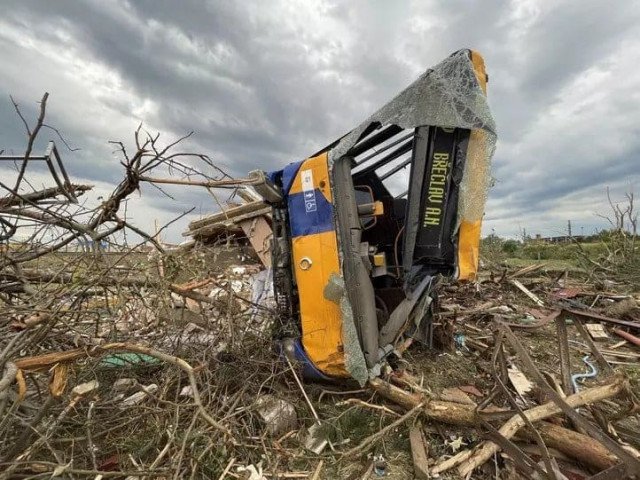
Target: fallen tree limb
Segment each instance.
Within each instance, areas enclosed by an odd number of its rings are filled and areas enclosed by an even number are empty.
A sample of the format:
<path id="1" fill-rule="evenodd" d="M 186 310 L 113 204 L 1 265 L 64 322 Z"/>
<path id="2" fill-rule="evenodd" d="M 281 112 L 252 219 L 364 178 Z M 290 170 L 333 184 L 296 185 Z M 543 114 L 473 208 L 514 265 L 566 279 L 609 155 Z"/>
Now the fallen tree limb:
<path id="1" fill-rule="evenodd" d="M 466 460 L 472 455 L 472 450 L 462 450 L 455 455 L 437 464 L 430 469 L 430 474 L 435 476 L 452 468 Z"/>
<path id="2" fill-rule="evenodd" d="M 397 427 L 415 415 L 424 406 L 423 402 L 416 405 L 401 417 L 382 429 L 378 432 L 364 439 L 360 444 L 344 453 L 343 456 L 350 457 L 363 453 L 378 440 L 384 436 L 389 431 Z"/>
<path id="3" fill-rule="evenodd" d="M 59 195 L 65 195 L 70 191 L 77 195 L 92 189 L 92 185 L 71 184 L 64 187 L 64 188 L 57 186 L 30 193 L 25 193 L 20 196 L 11 195 L 0 198 L 0 208 L 5 208 L 23 204 L 29 202 L 36 202 L 48 199 L 53 198 Z"/>
<path id="4" fill-rule="evenodd" d="M 567 403 L 567 399 L 557 393 L 554 389 L 549 386 L 525 348 L 511 330 L 502 324 L 498 323 L 496 325 L 501 335 L 503 335 L 511 347 L 517 352 L 519 359 L 537 384 L 545 391 L 549 398 L 553 401 L 581 432 L 598 441 L 614 454 L 623 462 L 628 471 L 629 476 L 633 475 L 640 476 L 640 460 L 632 453 L 631 453 L 601 429 L 588 421 L 577 411 L 575 407 Z M 628 385 L 625 385 L 625 389 L 629 396 L 633 394 Z"/>
<path id="5" fill-rule="evenodd" d="M 71 350 L 62 352 L 54 352 L 35 356 L 19 358 L 14 361 L 15 366 L 22 371 L 33 371 L 46 370 L 58 363 L 70 362 L 88 356 L 96 356 L 102 353 L 95 350 L 89 350 L 81 348 Z"/>
<path id="6" fill-rule="evenodd" d="M 584 435 L 574 431 L 549 422 L 542 421 L 536 426 L 537 431 L 544 441 L 547 446 L 555 449 L 572 458 L 577 459 L 584 463 L 601 470 L 609 468 L 619 462 L 616 456 L 605 448 L 598 442 Z M 525 428 L 516 433 L 516 438 L 521 438 L 530 441 L 534 441 L 534 434 Z M 585 438 L 592 440 L 587 442 Z M 558 448 L 561 444 L 562 448 Z"/>
<path id="7" fill-rule="evenodd" d="M 149 355 L 180 368 L 187 374 L 193 393 L 193 398 L 200 414 L 211 426 L 228 436 L 232 442 L 236 442 L 230 430 L 218 422 L 209 415 L 201 401 L 193 367 L 183 359 L 146 346 L 123 342 L 117 342 L 94 347 L 90 349 L 77 349 L 65 352 L 57 352 L 31 357 L 22 358 L 14 361 L 15 366 L 20 370 L 31 371 L 46 369 L 55 364 L 69 362 L 85 357 L 96 357 L 108 352 L 134 352 Z"/>
<path id="8" fill-rule="evenodd" d="M 106 287 L 115 285 L 127 287 L 158 287 L 165 286 L 170 291 L 182 296 L 201 302 L 211 304 L 216 304 L 220 301 L 197 292 L 194 288 L 200 288 L 189 285 L 173 284 L 171 283 L 167 284 L 159 280 L 151 278 L 137 278 L 133 277 L 115 278 L 104 275 L 98 278 L 88 278 L 74 277 L 71 273 L 49 272 L 40 272 L 33 270 L 29 270 L 24 273 L 25 279 L 33 283 L 46 283 L 88 285 L 99 287 Z M 231 295 L 238 300 L 262 309 L 268 309 L 259 304 L 253 302 L 231 291 Z M 0 273 L 0 281 L 5 280 L 16 280 L 16 275 Z M 210 283 L 210 278 L 199 282 L 203 285 Z M 198 285 L 194 280 L 193 284 Z"/>
<path id="9" fill-rule="evenodd" d="M 610 452 L 599 442 L 592 438 L 562 427 L 545 422 L 540 422 L 540 433 L 548 446 L 554 448 L 584 464 L 602 470 L 615 465 L 618 461 L 617 457 Z M 483 412 L 476 413 L 472 406 L 441 401 L 430 400 L 425 402 L 422 408 L 422 414 L 431 420 L 459 426 L 474 427 L 480 425 Z M 392 385 L 380 379 L 374 379 L 369 381 L 369 386 L 378 394 L 398 404 L 406 409 L 412 409 L 425 400 L 422 396 L 410 393 Z M 602 395 L 606 392 L 613 396 L 623 390 L 624 382 L 617 378 L 614 383 L 601 387 L 593 387 L 606 390 L 601 390 L 598 396 Z M 529 433 L 525 430 L 520 430 L 518 435 L 529 440 L 533 438 L 533 433 Z M 592 396 L 591 389 L 586 389 L 579 394 Z M 457 458 L 464 460 L 468 455 L 461 455 Z M 561 411 L 557 406 L 553 416 Z M 546 405 L 534 408 L 546 407 Z"/>
<path id="10" fill-rule="evenodd" d="M 619 394 L 624 388 L 624 382 L 622 377 L 615 377 L 613 383 L 590 388 L 569 396 L 565 400 L 567 404 L 573 408 L 593 403 Z M 463 477 L 490 459 L 500 448 L 497 444 L 489 441 L 480 444 L 475 450 L 474 454 L 462 464 L 458 469 L 458 473 Z M 548 402 L 544 404 L 524 411 L 525 415 L 530 422 L 535 422 L 562 413 L 562 409 L 554 402 Z M 503 425 L 498 431 L 503 437 L 509 439 L 513 437 L 518 430 L 525 426 L 525 420 L 517 413 Z"/>

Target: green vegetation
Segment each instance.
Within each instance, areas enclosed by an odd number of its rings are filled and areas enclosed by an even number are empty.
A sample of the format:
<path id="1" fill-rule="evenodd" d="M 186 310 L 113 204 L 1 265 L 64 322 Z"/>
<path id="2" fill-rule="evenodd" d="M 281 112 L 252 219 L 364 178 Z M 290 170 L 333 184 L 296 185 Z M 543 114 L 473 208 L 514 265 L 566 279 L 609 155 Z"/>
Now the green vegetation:
<path id="1" fill-rule="evenodd" d="M 579 270 L 590 274 L 603 273 L 618 280 L 634 285 L 640 285 L 640 242 L 636 242 L 637 236 L 625 231 L 612 229 L 578 241 L 573 238 L 567 238 L 561 242 L 551 242 L 527 237 L 525 240 L 505 239 L 493 234 L 481 239 L 481 257 L 488 266 L 500 266 L 523 267 L 532 263 L 543 262 L 548 266 L 547 270 Z"/>

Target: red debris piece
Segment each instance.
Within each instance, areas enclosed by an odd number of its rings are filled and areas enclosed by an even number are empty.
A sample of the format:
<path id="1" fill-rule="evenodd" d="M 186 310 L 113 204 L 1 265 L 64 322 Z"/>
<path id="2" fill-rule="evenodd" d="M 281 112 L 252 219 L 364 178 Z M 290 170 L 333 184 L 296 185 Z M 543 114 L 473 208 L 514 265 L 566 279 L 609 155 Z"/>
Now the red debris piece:
<path id="1" fill-rule="evenodd" d="M 483 393 L 474 386 L 472 385 L 467 385 L 458 387 L 458 389 L 468 394 L 470 394 L 478 397 L 482 397 Z"/>
<path id="2" fill-rule="evenodd" d="M 560 299 L 567 299 L 574 298 L 580 294 L 581 290 L 577 288 L 567 287 L 568 288 L 563 288 L 556 291 L 551 294 L 554 297 Z"/>
<path id="3" fill-rule="evenodd" d="M 98 470 L 103 471 L 115 471 L 119 469 L 119 455 L 115 454 L 108 457 L 99 464 Z"/>

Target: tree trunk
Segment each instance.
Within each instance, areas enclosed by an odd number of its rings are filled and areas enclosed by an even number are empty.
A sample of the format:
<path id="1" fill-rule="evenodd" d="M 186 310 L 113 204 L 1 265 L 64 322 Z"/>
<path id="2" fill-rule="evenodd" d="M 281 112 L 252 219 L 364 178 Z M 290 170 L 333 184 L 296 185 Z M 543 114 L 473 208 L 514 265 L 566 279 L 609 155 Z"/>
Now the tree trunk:
<path id="1" fill-rule="evenodd" d="M 569 429 L 555 425 L 545 421 L 537 422 L 538 430 L 548 447 L 552 447 L 583 464 L 602 470 L 610 467 L 618 463 L 618 459 L 597 440 Z M 423 408 L 423 414 L 431 420 L 459 426 L 474 427 L 479 425 L 479 419 L 472 406 L 442 401 L 431 400 L 426 402 Z M 419 394 L 413 394 L 379 379 L 374 379 L 369 382 L 370 388 L 380 395 L 407 409 L 413 408 L 424 400 Z M 605 389 L 607 395 L 612 396 L 623 388 L 622 382 L 617 382 L 612 384 L 594 388 Z M 531 440 L 535 439 L 533 434 L 522 428 L 518 433 L 519 437 Z M 586 398 L 592 398 L 589 394 Z M 583 394 L 589 390 L 584 390 Z"/>

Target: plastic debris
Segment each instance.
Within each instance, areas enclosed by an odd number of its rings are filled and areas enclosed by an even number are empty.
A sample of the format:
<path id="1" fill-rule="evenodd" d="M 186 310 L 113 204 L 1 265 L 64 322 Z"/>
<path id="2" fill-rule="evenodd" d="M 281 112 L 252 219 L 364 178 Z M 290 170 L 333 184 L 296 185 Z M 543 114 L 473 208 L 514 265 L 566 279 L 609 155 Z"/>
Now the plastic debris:
<path id="1" fill-rule="evenodd" d="M 319 455 L 324 449 L 328 444 L 328 440 L 321 436 L 321 429 L 319 423 L 315 423 L 307 430 L 307 435 L 305 439 L 305 448 L 310 451 Z"/>
<path id="2" fill-rule="evenodd" d="M 466 344 L 466 339 L 465 335 L 460 333 L 456 333 L 454 337 L 455 343 L 457 348 L 460 349 L 465 350 L 467 349 Z"/>
<path id="3" fill-rule="evenodd" d="M 124 399 L 121 403 L 122 406 L 129 406 L 138 404 L 148 398 L 148 394 L 154 394 L 158 389 L 158 384 L 151 384 L 149 385 L 140 387 L 144 390 L 137 392 L 136 393 Z"/>
<path id="4" fill-rule="evenodd" d="M 243 478 L 245 480 L 267 480 L 263 475 L 263 470 L 261 461 L 255 466 L 252 464 L 245 466 L 241 466 L 237 467 L 236 471 L 245 474 L 239 478 Z"/>
<path id="5" fill-rule="evenodd" d="M 117 353 L 104 357 L 100 363 L 100 366 L 115 367 L 122 367 L 143 364 L 156 364 L 161 362 L 156 358 L 148 355 L 135 353 Z"/>
<path id="6" fill-rule="evenodd" d="M 288 432 L 297 428 L 297 415 L 294 406 L 290 403 L 281 399 L 277 398 L 272 395 L 263 395 L 256 402 L 257 411 L 266 426 L 266 431 L 273 436 L 280 436 Z"/>
<path id="7" fill-rule="evenodd" d="M 193 389 L 191 385 L 185 385 L 181 390 L 179 394 L 180 397 L 190 397 L 192 398 L 194 394 L 193 391 Z"/>
<path id="8" fill-rule="evenodd" d="M 598 372 L 593 362 L 590 361 L 589 355 L 583 356 L 583 362 L 589 367 L 589 371 L 587 373 L 583 373 L 575 374 L 571 376 L 571 380 L 574 392 L 579 392 L 579 387 L 578 380 L 586 378 L 592 378 L 596 376 Z"/>
<path id="9" fill-rule="evenodd" d="M 386 461 L 382 454 L 380 454 L 373 457 L 373 470 L 374 474 L 378 477 L 382 477 L 387 475 L 388 471 L 388 466 Z"/>
<path id="10" fill-rule="evenodd" d="M 99 382 L 96 380 L 91 380 L 93 381 L 86 382 L 78 385 L 73 388 L 72 391 L 73 394 L 79 396 L 84 395 L 92 391 L 97 389 L 99 386 Z"/>
<path id="11" fill-rule="evenodd" d="M 117 392 L 125 392 L 133 388 L 138 385 L 138 381 L 133 378 L 120 378 L 115 381 L 112 387 L 113 390 Z"/>

